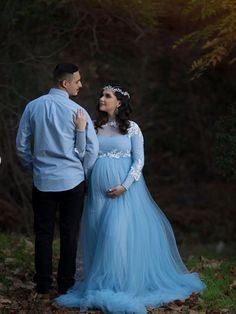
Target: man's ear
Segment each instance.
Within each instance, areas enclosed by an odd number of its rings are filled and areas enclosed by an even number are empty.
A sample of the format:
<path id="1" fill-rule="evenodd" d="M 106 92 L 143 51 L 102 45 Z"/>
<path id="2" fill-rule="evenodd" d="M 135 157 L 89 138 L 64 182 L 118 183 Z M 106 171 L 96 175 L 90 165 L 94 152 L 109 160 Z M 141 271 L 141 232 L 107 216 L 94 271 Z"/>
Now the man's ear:
<path id="1" fill-rule="evenodd" d="M 67 82 L 68 84 L 67 80 L 64 80 L 60 82 L 62 87 L 65 88 L 67 87 Z"/>

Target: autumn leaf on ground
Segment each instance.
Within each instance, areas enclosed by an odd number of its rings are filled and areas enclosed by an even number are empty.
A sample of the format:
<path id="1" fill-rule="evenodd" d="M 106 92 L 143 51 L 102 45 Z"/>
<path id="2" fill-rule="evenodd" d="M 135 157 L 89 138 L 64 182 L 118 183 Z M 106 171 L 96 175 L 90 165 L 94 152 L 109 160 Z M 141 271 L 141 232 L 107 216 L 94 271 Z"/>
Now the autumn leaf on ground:
<path id="1" fill-rule="evenodd" d="M 236 280 L 234 280 L 232 284 L 229 285 L 229 289 L 232 290 L 236 290 Z"/>
<path id="2" fill-rule="evenodd" d="M 11 304 L 12 303 L 11 300 L 8 299 L 2 296 L 0 296 L 0 309 L 2 309 L 7 305 Z"/>
<path id="3" fill-rule="evenodd" d="M 231 275 L 236 276 L 236 266 L 232 266 L 230 269 L 230 271 Z"/>
<path id="4" fill-rule="evenodd" d="M 217 280 L 223 280 L 226 278 L 221 274 L 217 273 L 215 274 L 214 275 Z"/>
<path id="5" fill-rule="evenodd" d="M 223 261 L 221 259 L 220 261 L 212 259 L 213 260 L 210 260 L 202 256 L 201 257 L 201 262 L 203 267 L 216 270 L 217 269 L 219 269 Z"/>
<path id="6" fill-rule="evenodd" d="M 183 307 L 183 304 L 179 305 L 174 302 L 172 303 L 170 303 L 166 305 L 166 308 L 169 309 L 179 312 L 182 311 Z"/>

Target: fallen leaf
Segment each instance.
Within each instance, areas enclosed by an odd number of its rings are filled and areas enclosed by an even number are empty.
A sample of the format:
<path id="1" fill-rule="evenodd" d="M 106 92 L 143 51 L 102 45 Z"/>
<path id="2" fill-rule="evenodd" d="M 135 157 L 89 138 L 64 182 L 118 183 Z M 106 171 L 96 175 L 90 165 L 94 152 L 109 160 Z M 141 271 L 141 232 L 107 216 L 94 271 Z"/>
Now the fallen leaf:
<path id="1" fill-rule="evenodd" d="M 211 269 L 216 269 L 220 268 L 220 267 L 222 263 L 222 261 L 215 260 L 213 259 L 211 260 L 206 258 L 202 256 L 201 255 L 200 259 L 203 265 L 203 267 Z"/>
<path id="2" fill-rule="evenodd" d="M 12 285 L 9 289 L 9 290 L 13 291 L 11 290 L 23 289 L 32 290 L 35 286 L 35 285 L 33 282 L 29 282 L 25 283 L 19 279 L 15 279 L 15 280 Z"/>
<path id="3" fill-rule="evenodd" d="M 224 295 L 229 296 L 229 289 L 225 289 L 224 291 Z"/>
<path id="4" fill-rule="evenodd" d="M 181 311 L 183 309 L 183 305 L 179 306 L 177 304 L 173 303 L 170 303 L 166 305 L 166 308 L 176 311 Z"/>
<path id="5" fill-rule="evenodd" d="M 236 290 L 236 280 L 234 280 L 232 284 L 229 285 L 229 289 L 232 290 Z"/>
<path id="6" fill-rule="evenodd" d="M 184 305 L 185 304 L 185 300 L 175 300 L 174 303 L 179 306 Z"/>
<path id="7" fill-rule="evenodd" d="M 3 250 L 2 251 L 5 257 L 6 256 L 11 256 L 12 252 L 10 249 L 7 248 Z"/>
<path id="8" fill-rule="evenodd" d="M 11 300 L 5 298 L 1 296 L 0 297 L 0 304 L 11 304 L 12 303 Z"/>
<path id="9" fill-rule="evenodd" d="M 27 248 L 30 249 L 34 249 L 34 244 L 30 241 L 28 239 L 24 239 L 24 242 Z"/>
<path id="10" fill-rule="evenodd" d="M 197 304 L 195 303 L 199 303 L 199 294 L 193 293 L 189 296 L 190 297 L 185 300 L 185 304 L 188 305 L 189 308 L 192 308 Z"/>
<path id="11" fill-rule="evenodd" d="M 219 273 L 215 274 L 215 278 L 219 280 L 223 280 L 226 278 L 221 274 L 217 274 Z"/>

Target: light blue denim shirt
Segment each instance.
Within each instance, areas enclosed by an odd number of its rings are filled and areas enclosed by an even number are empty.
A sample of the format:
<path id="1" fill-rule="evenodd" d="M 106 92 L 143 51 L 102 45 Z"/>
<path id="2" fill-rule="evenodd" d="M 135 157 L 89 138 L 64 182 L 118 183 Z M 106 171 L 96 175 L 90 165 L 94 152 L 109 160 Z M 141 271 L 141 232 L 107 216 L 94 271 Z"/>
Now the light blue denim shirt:
<path id="1" fill-rule="evenodd" d="M 16 145 L 17 153 L 24 167 L 33 172 L 33 181 L 35 186 L 42 191 L 62 191 L 70 189 L 82 182 L 89 173 L 97 157 L 98 149 L 98 143 L 93 124 L 88 114 L 84 108 L 83 109 L 86 114 L 87 122 L 85 132 L 77 130 L 73 121 L 74 116 L 82 107 L 70 99 L 68 94 L 64 91 L 53 87 L 48 93 L 28 103 L 21 118 L 16 140 Z"/>

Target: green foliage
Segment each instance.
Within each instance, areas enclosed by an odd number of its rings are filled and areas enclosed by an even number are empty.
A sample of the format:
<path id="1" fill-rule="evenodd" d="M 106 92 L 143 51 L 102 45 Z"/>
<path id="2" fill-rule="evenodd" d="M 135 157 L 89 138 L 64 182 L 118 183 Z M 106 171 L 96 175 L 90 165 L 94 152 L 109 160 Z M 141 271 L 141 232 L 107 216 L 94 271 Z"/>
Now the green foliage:
<path id="1" fill-rule="evenodd" d="M 197 0 L 199 1 L 191 0 L 187 0 L 183 10 L 183 14 L 188 16 L 189 21 L 193 21 L 194 29 L 191 33 L 184 36 L 174 44 L 174 48 L 184 43 L 198 44 L 200 52 L 200 57 L 193 61 L 191 69 L 194 78 L 200 77 L 206 69 L 210 67 L 214 67 L 219 63 L 226 59 L 229 64 L 233 64 L 236 60 L 234 47 L 236 42 L 236 0 L 222 0 L 213 1 Z"/>

